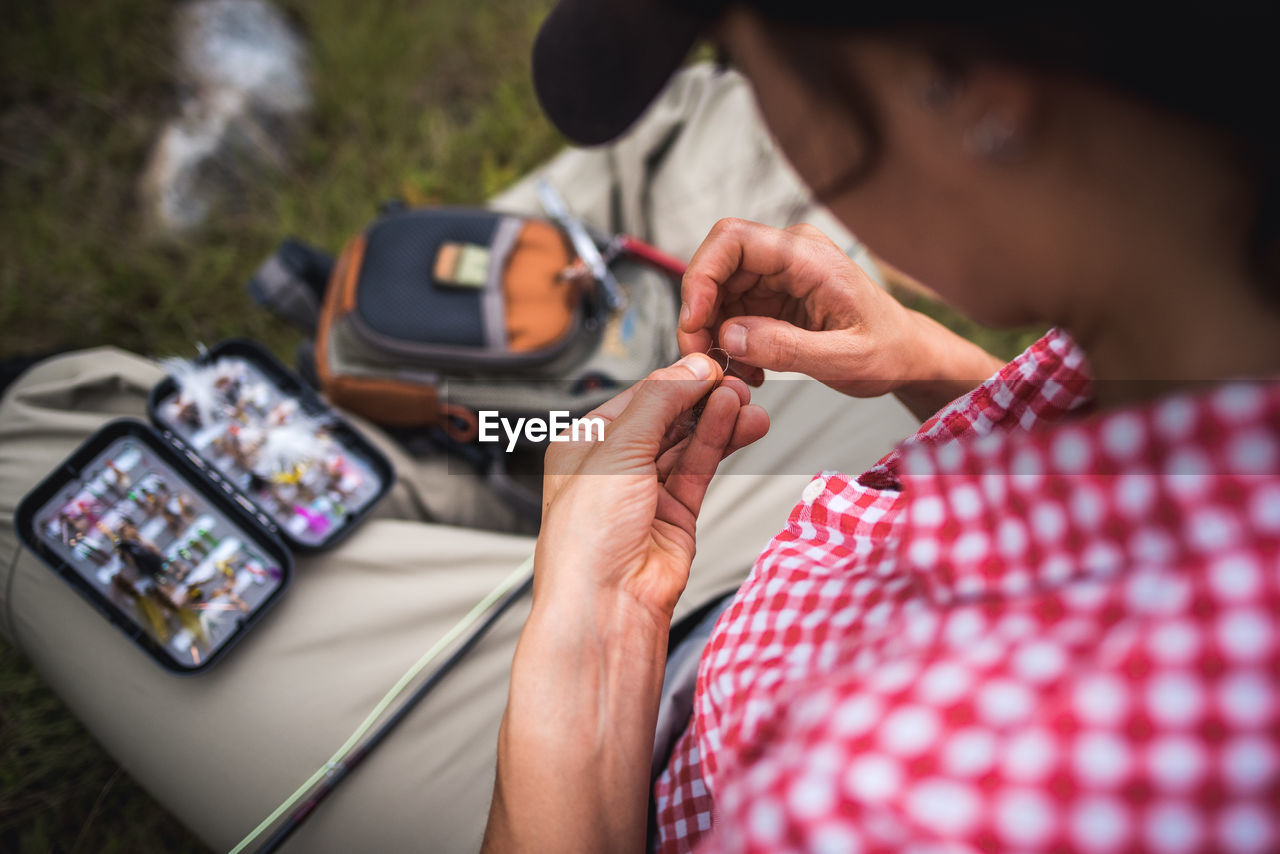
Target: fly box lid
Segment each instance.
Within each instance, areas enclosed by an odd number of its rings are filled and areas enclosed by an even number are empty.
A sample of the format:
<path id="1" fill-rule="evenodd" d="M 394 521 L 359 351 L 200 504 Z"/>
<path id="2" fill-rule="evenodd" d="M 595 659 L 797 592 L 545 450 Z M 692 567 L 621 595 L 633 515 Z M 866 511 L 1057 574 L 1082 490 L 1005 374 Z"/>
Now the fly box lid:
<path id="1" fill-rule="evenodd" d="M 147 407 L 152 422 L 174 440 L 217 471 L 258 508 L 292 550 L 311 551 L 328 548 L 350 533 L 394 485 L 395 473 L 386 457 L 291 371 L 255 341 L 232 338 L 214 346 L 189 362 L 169 361 L 170 374 L 152 389 Z"/>

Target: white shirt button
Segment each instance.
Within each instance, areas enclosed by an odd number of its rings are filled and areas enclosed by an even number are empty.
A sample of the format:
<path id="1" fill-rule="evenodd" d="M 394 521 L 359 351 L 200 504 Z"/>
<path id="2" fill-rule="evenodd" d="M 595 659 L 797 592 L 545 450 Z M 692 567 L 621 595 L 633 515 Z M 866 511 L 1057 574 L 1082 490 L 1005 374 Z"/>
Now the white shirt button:
<path id="1" fill-rule="evenodd" d="M 818 477 L 807 484 L 803 491 L 801 497 L 804 504 L 812 504 L 823 492 L 826 488 L 827 484 L 827 477 Z"/>

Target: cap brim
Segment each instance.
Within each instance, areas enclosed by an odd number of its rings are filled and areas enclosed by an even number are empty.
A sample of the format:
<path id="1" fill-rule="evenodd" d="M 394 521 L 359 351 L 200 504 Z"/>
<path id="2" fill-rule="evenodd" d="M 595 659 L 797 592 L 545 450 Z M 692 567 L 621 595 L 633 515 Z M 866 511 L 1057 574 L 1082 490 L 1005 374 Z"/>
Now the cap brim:
<path id="1" fill-rule="evenodd" d="M 587 147 L 616 139 L 636 121 L 684 61 L 705 23 L 704 19 L 669 6 L 660 0 L 560 0 L 540 28 L 533 50 L 533 80 L 541 106 L 554 125 L 573 142 Z"/>

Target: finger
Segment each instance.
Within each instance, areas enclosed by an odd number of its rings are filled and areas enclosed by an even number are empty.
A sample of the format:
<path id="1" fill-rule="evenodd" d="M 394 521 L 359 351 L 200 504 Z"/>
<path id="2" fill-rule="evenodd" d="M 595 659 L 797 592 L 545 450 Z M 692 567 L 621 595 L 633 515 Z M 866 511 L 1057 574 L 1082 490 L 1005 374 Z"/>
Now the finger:
<path id="1" fill-rule="evenodd" d="M 790 225 L 784 229 L 787 232 L 803 238 L 823 241 L 835 245 L 828 235 L 812 224 L 807 222 L 802 222 Z"/>
<path id="2" fill-rule="evenodd" d="M 634 383 L 586 414 L 582 418 L 603 418 L 607 423 L 611 423 L 622 413 L 633 398 L 637 390 L 645 380 L 641 380 Z M 743 404 L 750 402 L 750 391 L 746 389 Z M 705 353 L 709 346 L 700 352 Z M 710 334 L 706 333 L 709 341 Z"/>
<path id="3" fill-rule="evenodd" d="M 716 223 L 693 256 L 682 280 L 682 310 L 679 327 L 686 332 L 692 333 L 711 324 L 720 302 L 726 293 L 741 293 L 753 286 L 760 277 L 766 277 L 793 297 L 801 298 L 821 281 L 823 277 L 778 275 L 790 269 L 808 270 L 814 257 L 824 248 L 806 234 L 802 235 L 739 219 L 725 219 Z"/>
<path id="4" fill-rule="evenodd" d="M 692 407 L 679 415 L 668 429 L 659 447 L 658 455 L 660 459 L 689 436 L 693 431 L 701 416 L 707 397 L 703 397 Z M 740 406 L 749 405 L 751 398 L 750 388 L 741 378 L 725 375 L 719 387 L 731 389 L 738 396 Z"/>
<path id="5" fill-rule="evenodd" d="M 742 407 L 739 411 L 732 436 L 724 455 L 726 457 L 762 439 L 767 433 L 770 427 L 770 418 L 766 410 L 758 405 L 752 404 Z"/>
<path id="6" fill-rule="evenodd" d="M 681 355 L 687 355 L 691 353 L 705 353 L 715 345 L 711 329 L 701 327 L 693 332 L 686 332 L 682 329 L 677 329 L 677 341 Z"/>
<path id="7" fill-rule="evenodd" d="M 544 492 L 548 490 L 548 485 L 554 485 L 555 480 L 546 480 L 571 473 L 580 465 L 585 455 L 594 448 L 595 443 L 590 440 L 590 430 L 586 441 L 574 441 L 569 434 L 571 425 L 558 434 L 559 441 L 549 442 L 544 455 Z M 584 419 L 603 418 L 607 428 L 633 399 L 637 389 L 642 381 L 638 381 L 583 416 Z"/>
<path id="8" fill-rule="evenodd" d="M 728 276 L 721 284 L 719 290 L 720 301 L 718 307 L 721 312 L 725 311 L 726 303 L 739 300 L 742 296 L 758 286 L 761 280 L 760 272 L 739 268 Z"/>
<path id="9" fill-rule="evenodd" d="M 665 435 L 681 415 L 695 406 L 722 378 L 721 369 L 715 361 L 704 354 L 690 354 L 671 366 L 654 372 L 639 385 L 625 409 L 614 421 L 601 450 L 635 448 L 655 460 Z"/>
<path id="10" fill-rule="evenodd" d="M 850 363 L 849 336 L 835 332 L 806 330 L 785 321 L 767 317 L 746 316 L 731 318 L 723 322 L 716 338 L 732 359 L 755 368 L 779 371 L 796 371 L 823 381 L 835 381 L 848 378 L 833 376 L 833 366 Z"/>
<path id="11" fill-rule="evenodd" d="M 616 419 L 631 401 L 643 380 L 634 383 L 584 415 L 583 418 L 603 418 L 608 424 Z M 566 431 L 562 431 L 561 436 L 570 429 L 566 427 Z"/>
<path id="12" fill-rule="evenodd" d="M 732 376 L 740 379 L 750 387 L 759 388 L 764 382 L 764 370 L 760 368 L 735 359 L 730 359 L 726 376 Z"/>
<path id="13" fill-rule="evenodd" d="M 710 325 L 722 295 L 722 287 L 742 269 L 747 241 L 763 239 L 764 233 L 774 230 L 760 224 L 738 219 L 721 219 L 715 224 L 694 254 L 682 279 L 682 308 L 679 327 L 689 333 Z"/>
<path id="14" fill-rule="evenodd" d="M 572 424 L 558 435 L 564 439 L 548 443 L 544 456 L 544 495 L 553 496 L 560 478 L 576 470 L 597 443 L 591 440 L 591 433 L 587 430 L 587 439 L 575 441 L 569 434 Z M 624 410 L 633 398 L 643 380 L 633 384 L 586 414 L 583 419 L 603 418 L 607 428 Z"/>
<path id="15" fill-rule="evenodd" d="M 719 387 L 729 388 L 735 391 L 738 396 L 740 405 L 745 406 L 751 402 L 751 389 L 748 383 L 741 378 L 733 375 L 730 373 L 726 373 Z"/>
<path id="16" fill-rule="evenodd" d="M 727 390 L 716 389 L 710 396 L 702 418 L 665 480 L 666 492 L 696 516 L 700 509 L 707 487 L 718 465 L 726 453 L 741 409 L 734 395 Z"/>
<path id="17" fill-rule="evenodd" d="M 616 419 L 625 409 L 635 395 L 636 391 L 644 380 L 640 380 L 628 387 L 586 414 L 583 418 L 603 418 L 608 424 Z M 737 391 L 743 405 L 750 403 L 751 396 L 749 387 L 739 378 L 735 377 L 725 376 L 721 385 L 729 385 Z"/>
<path id="18" fill-rule="evenodd" d="M 660 482 L 664 481 L 674 467 L 681 454 L 688 444 L 692 435 L 691 429 L 680 440 L 664 450 L 658 457 L 655 464 L 658 479 Z"/>
<path id="19" fill-rule="evenodd" d="M 767 433 L 770 426 L 770 419 L 766 410 L 757 404 L 743 405 L 738 412 L 731 437 L 723 455 L 727 457 L 739 450 L 763 438 Z M 659 480 L 663 482 L 674 468 L 690 439 L 693 431 L 689 431 L 676 442 L 662 452 L 657 460 L 656 465 Z"/>
<path id="20" fill-rule="evenodd" d="M 677 329 L 677 340 L 680 352 L 683 356 L 692 353 L 706 353 L 718 347 L 709 329 L 701 329 L 693 333 L 687 333 Z M 751 387 L 758 387 L 763 383 L 764 373 L 761 369 L 730 358 L 725 369 L 726 378 L 733 377 L 740 379 Z"/>

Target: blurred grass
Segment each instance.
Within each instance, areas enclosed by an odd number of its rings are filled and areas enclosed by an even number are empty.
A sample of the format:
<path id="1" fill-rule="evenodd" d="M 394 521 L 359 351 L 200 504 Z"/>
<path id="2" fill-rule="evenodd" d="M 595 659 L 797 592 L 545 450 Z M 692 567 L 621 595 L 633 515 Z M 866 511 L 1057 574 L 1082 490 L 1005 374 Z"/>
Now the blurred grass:
<path id="1" fill-rule="evenodd" d="M 286 174 L 262 175 L 204 230 L 188 239 L 149 236 L 134 189 L 159 125 L 176 110 L 170 30 L 173 5 L 159 0 L 99 0 L 93 2 L 9 0 L 0 32 L 0 327 L 0 356 L 109 343 L 147 353 L 189 353 L 193 343 L 244 334 L 267 341 L 287 356 L 297 336 L 251 304 L 242 283 L 284 234 L 336 249 L 374 215 L 379 202 L 400 195 L 414 202 L 479 202 L 556 150 L 558 138 L 539 116 L 527 74 L 528 47 L 547 0 L 489 0 L 485 3 L 334 0 L 284 3 L 313 42 L 315 108 L 312 119 L 292 144 L 293 162 Z"/>
<path id="2" fill-rule="evenodd" d="M 312 119 L 293 144 L 292 164 L 284 174 L 263 174 L 203 231 L 184 239 L 149 235 L 134 190 L 158 127 L 176 110 L 170 28 L 174 3 L 157 0 L 6 0 L 0 17 L 0 358 L 106 344 L 150 354 L 190 353 L 193 344 L 242 334 L 266 342 L 288 362 L 298 335 L 250 303 L 242 285 L 259 262 L 286 233 L 335 249 L 374 215 L 379 202 L 398 195 L 415 204 L 481 202 L 553 152 L 560 141 L 539 115 L 526 72 L 532 33 L 551 0 L 421 0 L 288 0 L 282 3 L 312 42 L 314 107 Z M 99 749 L 17 652 L 0 642 L 0 852 L 183 852 L 204 850 Z M 916 304 L 1000 355 L 1011 356 L 1032 339 L 1032 333 L 982 330 L 945 308 L 916 300 Z"/>
<path id="3" fill-rule="evenodd" d="M 107 854 L 134 852 L 202 852 L 207 850 L 147 795 L 97 745 L 89 734 L 75 721 L 18 652 L 0 641 L 0 852 L 100 852 Z"/>

